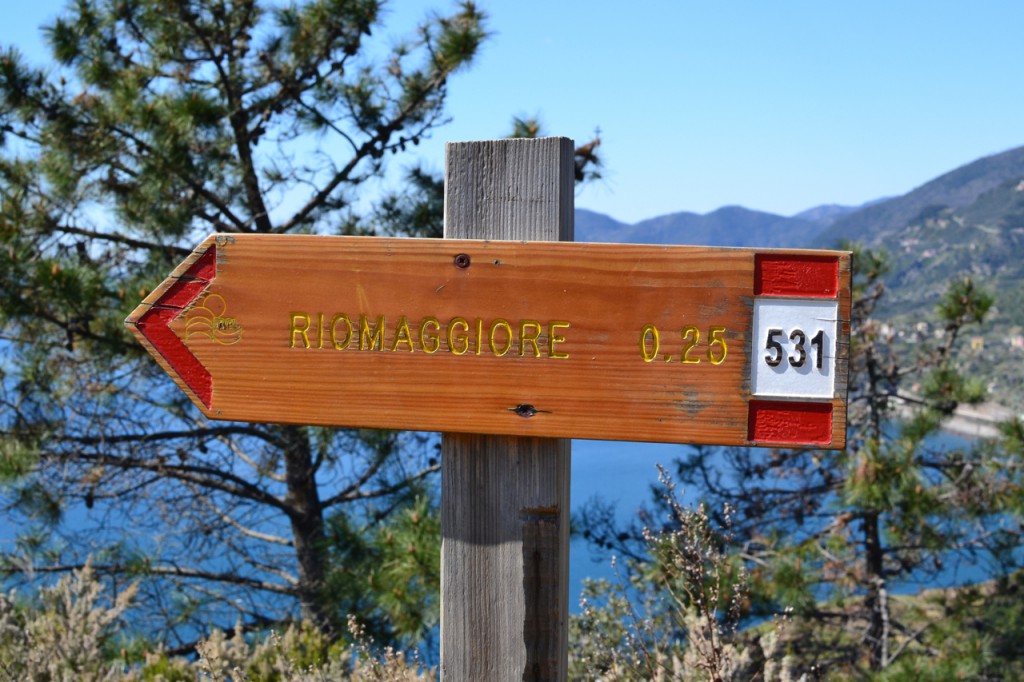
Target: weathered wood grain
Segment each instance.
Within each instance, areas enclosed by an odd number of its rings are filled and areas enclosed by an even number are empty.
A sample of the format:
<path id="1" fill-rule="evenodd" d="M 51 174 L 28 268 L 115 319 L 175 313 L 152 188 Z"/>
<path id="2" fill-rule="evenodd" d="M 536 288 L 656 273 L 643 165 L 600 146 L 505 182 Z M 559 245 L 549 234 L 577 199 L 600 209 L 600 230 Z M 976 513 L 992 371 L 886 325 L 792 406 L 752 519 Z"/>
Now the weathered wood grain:
<path id="1" fill-rule="evenodd" d="M 479 433 L 718 444 L 747 444 L 754 250 L 673 246 L 422 240 L 301 236 L 217 235 L 202 243 L 196 254 L 216 248 L 216 277 L 197 299 L 173 319 L 170 327 L 213 379 L 209 406 L 195 400 L 211 418 Z M 845 362 L 838 363 L 835 406 L 841 407 L 845 396 Z M 647 324 L 658 329 L 660 347 L 654 359 L 651 333 L 643 351 L 639 342 Z M 701 336 L 684 361 L 684 329 L 693 326 Z M 374 331 L 384 319 L 383 338 L 360 339 L 360 318 Z M 129 318 L 130 327 L 168 289 L 166 284 Z M 457 329 L 454 353 L 444 333 L 453 320 L 465 320 Z M 844 425 L 837 408 L 835 447 L 841 447 Z M 714 328 L 720 328 L 724 348 L 710 342 Z M 844 303 L 841 323 L 848 334 L 848 305 Z M 454 264 L 459 255 L 468 256 L 468 268 Z M 846 273 L 849 258 L 837 253 Z"/>
<path id="2" fill-rule="evenodd" d="M 442 442 L 442 574 L 441 673 L 443 680 L 539 681 L 567 679 L 570 445 L 568 440 L 445 433 Z M 445 237 L 470 238 L 572 241 L 573 211 L 573 145 L 569 139 L 544 139 L 448 144 L 446 158 Z M 489 292 L 493 304 L 510 309 L 521 304 L 524 317 L 509 311 L 507 319 L 567 320 L 575 299 L 563 291 L 563 306 L 543 310 L 529 301 L 555 292 L 560 285 L 549 283 L 542 271 L 558 267 L 559 256 L 539 268 L 507 255 L 460 245 L 454 250 L 471 258 L 460 274 L 518 271 L 510 281 L 483 283 L 464 278 L 456 300 L 462 305 L 477 292 Z M 524 422 L 549 413 L 522 416 L 508 409 L 517 405 L 543 405 L 545 381 L 534 378 L 544 369 L 571 360 L 573 354 L 555 349 L 568 343 L 569 328 L 548 332 L 548 358 L 519 354 L 521 380 L 534 386 L 513 399 L 514 405 L 483 387 L 464 396 L 465 403 L 497 399 L 493 406 Z M 552 336 L 567 335 L 565 344 L 552 344 Z M 490 385 L 497 372 L 483 379 Z"/>

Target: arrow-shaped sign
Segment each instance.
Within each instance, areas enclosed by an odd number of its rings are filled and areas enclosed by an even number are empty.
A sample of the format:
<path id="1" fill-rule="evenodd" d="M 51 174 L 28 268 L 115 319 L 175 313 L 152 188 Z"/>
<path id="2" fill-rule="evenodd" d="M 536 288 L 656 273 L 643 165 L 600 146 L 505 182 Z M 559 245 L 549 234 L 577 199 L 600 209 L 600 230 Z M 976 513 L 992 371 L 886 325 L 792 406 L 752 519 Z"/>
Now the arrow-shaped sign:
<path id="1" fill-rule="evenodd" d="M 537 243 L 301 236 L 215 235 L 204 241 L 125 321 L 138 338 L 209 418 L 360 427 L 713 444 L 843 447 L 850 307 L 849 255 L 845 252 L 565 243 Z"/>
<path id="2" fill-rule="evenodd" d="M 135 332 L 138 339 L 166 370 L 196 402 L 209 409 L 211 404 L 213 380 L 208 370 L 192 353 L 186 343 L 186 337 L 174 328 L 175 323 L 192 309 L 216 277 L 216 245 L 210 245 L 203 249 L 198 249 L 169 276 L 125 321 Z"/>

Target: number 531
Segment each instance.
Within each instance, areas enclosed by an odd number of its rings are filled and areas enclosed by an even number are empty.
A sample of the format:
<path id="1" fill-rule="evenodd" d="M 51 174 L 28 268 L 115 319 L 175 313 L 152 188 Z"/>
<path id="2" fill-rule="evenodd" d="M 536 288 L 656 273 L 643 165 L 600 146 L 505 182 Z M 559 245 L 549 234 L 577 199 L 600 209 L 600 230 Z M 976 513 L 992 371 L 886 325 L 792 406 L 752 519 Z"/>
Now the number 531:
<path id="1" fill-rule="evenodd" d="M 787 361 L 790 366 L 798 369 L 803 367 L 808 361 L 807 334 L 801 329 L 795 328 L 788 335 L 788 340 L 792 343 L 791 353 L 787 354 L 779 337 L 785 339 L 787 336 L 785 330 L 777 328 L 769 328 L 767 332 L 765 362 L 770 367 L 778 367 Z M 820 370 L 823 365 L 825 335 L 823 330 L 819 330 L 810 340 L 810 345 L 813 357 L 814 367 Z"/>

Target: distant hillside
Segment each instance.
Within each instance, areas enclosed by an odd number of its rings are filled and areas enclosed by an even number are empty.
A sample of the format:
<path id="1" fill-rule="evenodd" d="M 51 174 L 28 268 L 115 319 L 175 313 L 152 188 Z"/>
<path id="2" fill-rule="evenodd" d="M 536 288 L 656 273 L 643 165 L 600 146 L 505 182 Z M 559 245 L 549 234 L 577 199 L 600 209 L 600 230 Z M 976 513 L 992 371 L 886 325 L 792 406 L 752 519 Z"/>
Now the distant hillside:
<path id="1" fill-rule="evenodd" d="M 838 220 L 861 208 L 834 204 L 828 204 L 808 209 L 793 216 L 795 218 L 809 221 L 826 227 L 831 225 Z"/>
<path id="2" fill-rule="evenodd" d="M 960 208 L 937 206 L 926 207 L 900 230 L 879 236 L 877 246 L 885 250 L 891 260 L 891 274 L 886 278 L 890 294 L 881 312 L 903 326 L 928 319 L 951 279 L 968 277 L 995 296 L 994 305 L 984 326 L 971 334 L 965 359 L 969 373 L 985 380 L 993 394 L 1002 404 L 1024 413 L 1024 172 L 979 196 L 976 200 Z"/>
<path id="3" fill-rule="evenodd" d="M 943 175 L 902 196 L 872 204 L 839 219 L 819 235 L 814 245 L 829 248 L 845 240 L 853 240 L 868 246 L 879 245 L 886 236 L 902 229 L 924 210 L 933 207 L 961 209 L 974 203 L 981 195 L 1018 176 L 1024 177 L 1024 146 L 980 159 Z"/>
<path id="4" fill-rule="evenodd" d="M 575 212 L 575 241 L 587 242 L 624 243 L 628 241 L 622 237 L 631 229 L 631 226 L 617 221 L 610 217 L 590 210 L 577 208 Z"/>
<path id="5" fill-rule="evenodd" d="M 801 247 L 809 245 L 828 223 L 776 215 L 731 205 L 703 215 L 689 212 L 674 213 L 650 219 L 631 225 L 621 223 L 607 216 L 582 209 L 576 211 L 576 241 L 665 244 L 686 244 L 734 247 Z"/>
<path id="6" fill-rule="evenodd" d="M 911 313 L 921 305 L 936 303 L 949 278 L 956 276 L 970 276 L 1003 298 L 1001 307 L 1005 314 L 1011 313 L 1004 296 L 1024 287 L 1024 173 L 983 194 L 970 204 L 958 209 L 940 206 L 927 207 L 900 229 L 880 236 L 877 243 L 889 256 L 892 268 L 887 282 L 892 292 L 890 307 L 894 313 Z M 1015 324 L 1024 325 L 1024 309 L 1013 320 Z"/>

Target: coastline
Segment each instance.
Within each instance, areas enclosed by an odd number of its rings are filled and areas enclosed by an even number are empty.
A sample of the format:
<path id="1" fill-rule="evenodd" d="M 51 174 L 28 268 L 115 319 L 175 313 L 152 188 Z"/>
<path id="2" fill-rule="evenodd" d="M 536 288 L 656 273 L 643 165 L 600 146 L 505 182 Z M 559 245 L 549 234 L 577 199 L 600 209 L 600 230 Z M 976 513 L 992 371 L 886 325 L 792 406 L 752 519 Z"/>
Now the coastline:
<path id="1" fill-rule="evenodd" d="M 975 405 L 959 405 L 952 416 L 942 424 L 942 430 L 959 436 L 984 439 L 994 438 L 1000 436 L 999 424 L 1017 416 L 1013 411 L 1001 405 L 994 403 L 982 403 Z"/>

